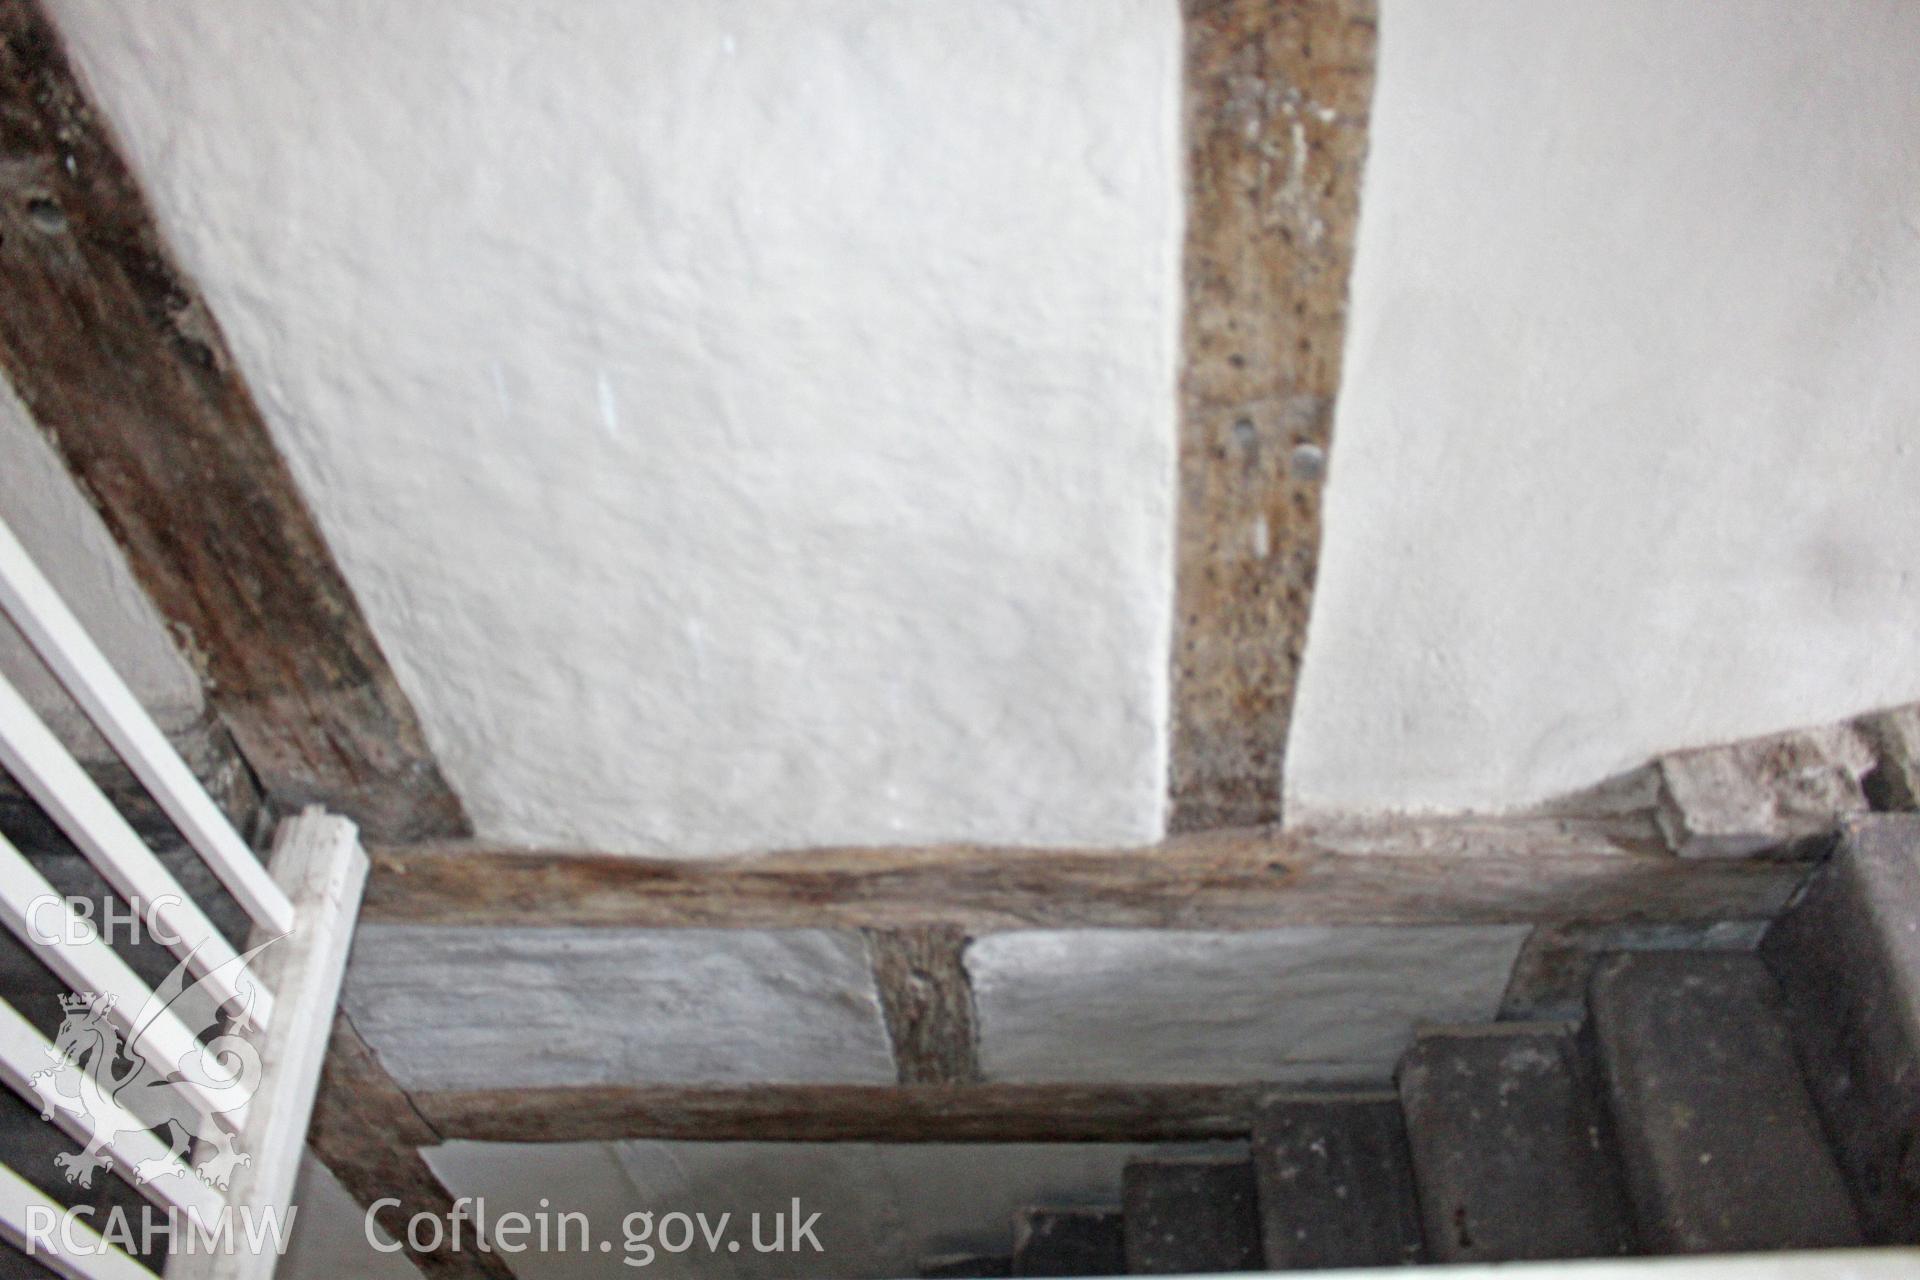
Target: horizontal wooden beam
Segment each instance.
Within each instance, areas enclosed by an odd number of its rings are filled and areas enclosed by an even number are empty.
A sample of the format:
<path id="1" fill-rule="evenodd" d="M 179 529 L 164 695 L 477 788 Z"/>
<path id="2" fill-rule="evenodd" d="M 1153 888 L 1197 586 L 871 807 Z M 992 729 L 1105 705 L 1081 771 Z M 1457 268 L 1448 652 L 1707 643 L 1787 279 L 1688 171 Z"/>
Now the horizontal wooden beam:
<path id="1" fill-rule="evenodd" d="M 721 1141 L 939 1142 L 1177 1141 L 1245 1137 L 1261 1101 L 1288 1092 L 1272 1085 L 996 1085 L 805 1085 L 721 1087 L 634 1086 L 415 1092 L 412 1104 L 448 1141 L 553 1142 L 665 1139 Z"/>
<path id="2" fill-rule="evenodd" d="M 148 203 L 101 115 L 88 100 L 40 6 L 28 0 L 0 0 L 0 367 L 126 554 L 131 570 L 201 672 L 208 695 L 264 789 L 285 810 L 315 801 L 355 819 L 369 838 L 407 839 L 464 834 L 469 829 L 463 808 L 437 767 L 416 717 L 281 455 L 204 298 L 172 257 Z"/>
<path id="3" fill-rule="evenodd" d="M 897 929 L 950 924 L 973 935 L 1036 928 L 1173 928 L 1243 930 L 1305 924 L 1387 924 L 1684 921 L 1767 918 L 1782 909 L 1810 867 L 1801 861 L 1683 861 L 1666 854 L 1650 831 L 1616 821 L 1524 819 L 1492 822 L 1425 822 L 1331 833 L 1282 833 L 1265 828 L 1176 837 L 1156 846 L 1121 850 L 1044 850 L 967 846 L 890 849 L 824 849 L 722 860 L 670 860 L 533 852 L 465 842 L 377 848 L 362 920 L 389 923 L 755 928 L 826 927 Z"/>

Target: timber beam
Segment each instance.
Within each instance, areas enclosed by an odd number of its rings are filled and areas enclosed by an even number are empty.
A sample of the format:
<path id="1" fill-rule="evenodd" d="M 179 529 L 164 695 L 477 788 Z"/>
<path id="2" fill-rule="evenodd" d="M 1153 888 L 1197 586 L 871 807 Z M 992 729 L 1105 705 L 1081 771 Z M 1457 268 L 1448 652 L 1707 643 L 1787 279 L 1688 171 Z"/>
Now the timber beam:
<path id="1" fill-rule="evenodd" d="M 49 20 L 33 0 L 0 0 L 0 367 L 125 553 L 130 568 L 200 672 L 209 698 L 268 797 L 285 812 L 316 802 L 354 819 L 369 838 L 414 839 L 469 831 L 463 807 L 438 770 L 415 716 L 275 443 L 205 301 L 167 248 L 152 211 L 100 113 L 87 98 Z"/>
<path id="2" fill-rule="evenodd" d="M 1184 34 L 1188 215 L 1183 267 L 1185 306 L 1180 394 L 1179 487 L 1172 670 L 1171 825 L 1177 832 L 1270 823 L 1280 819 L 1282 766 L 1318 566 L 1322 490 L 1328 467 L 1374 80 L 1376 0 L 1186 0 Z"/>
<path id="3" fill-rule="evenodd" d="M 1799 859 L 1683 860 L 1670 855 L 1652 830 L 1616 820 L 1531 819 L 1437 821 L 1319 833 L 1254 829 L 1175 837 L 1155 846 L 1121 850 L 1041 850 L 979 846 L 813 850 L 720 860 L 669 860 L 517 850 L 468 842 L 376 847 L 362 918 L 367 923 L 516 926 L 917 929 L 947 927 L 970 937 L 1011 930 L 1087 928 L 1264 929 L 1297 925 L 1687 922 L 1769 918 L 1784 907 L 1812 865 Z"/>

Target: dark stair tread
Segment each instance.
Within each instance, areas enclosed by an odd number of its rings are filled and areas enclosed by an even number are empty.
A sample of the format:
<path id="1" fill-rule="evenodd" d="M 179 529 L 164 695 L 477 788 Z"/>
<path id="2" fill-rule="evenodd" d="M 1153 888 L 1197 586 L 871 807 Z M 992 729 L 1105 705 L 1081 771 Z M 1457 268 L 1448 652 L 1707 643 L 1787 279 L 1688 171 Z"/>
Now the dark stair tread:
<path id="1" fill-rule="evenodd" d="M 0 1238 L 0 1280 L 59 1280 L 59 1273 L 54 1271 L 35 1258 L 30 1257 L 6 1240 Z"/>
<path id="2" fill-rule="evenodd" d="M 1762 957 L 1780 984 L 1804 1075 L 1844 1173 L 1851 1183 L 1870 1244 L 1920 1244 L 1920 922 L 1920 815 L 1886 814 L 1853 820 L 1837 852 L 1815 876 L 1801 902 L 1774 924 L 1762 943 Z"/>
<path id="3" fill-rule="evenodd" d="M 116 1210 L 132 1226 L 133 1255 L 151 1264 L 165 1260 L 165 1237 L 156 1237 L 154 1250 L 144 1253 L 139 1250 L 141 1224 L 148 1201 L 132 1184 L 111 1169 L 94 1170 L 87 1188 L 69 1180 L 55 1161 L 59 1155 L 77 1152 L 86 1144 L 41 1118 L 36 1105 L 26 1102 L 5 1085 L 0 1085 L 0 1161 L 56 1204 L 70 1208 L 87 1207 L 94 1213 L 83 1223 L 97 1233 L 105 1230 Z"/>
<path id="4" fill-rule="evenodd" d="M 1006 1255 L 983 1255 L 962 1253 L 921 1259 L 919 1273 L 922 1280 L 1001 1280 L 1012 1275 L 1012 1258 Z"/>
<path id="5" fill-rule="evenodd" d="M 1428 1248 L 1436 1262 L 1487 1262 L 1620 1256 L 1634 1251 L 1630 1211 L 1594 1075 L 1568 1027 L 1521 1030 L 1481 1029 L 1423 1035 L 1402 1061 L 1399 1083 Z"/>
<path id="6" fill-rule="evenodd" d="M 1356 1098 L 1292 1099 L 1268 1105 L 1255 1121 L 1253 1149 L 1259 1188 L 1265 1260 L 1269 1269 L 1284 1270 L 1405 1264 L 1425 1260 L 1421 1227 L 1404 1125 L 1397 1099 L 1385 1095 Z"/>
<path id="7" fill-rule="evenodd" d="M 1257 1183 L 1251 1159 L 1192 1158 L 1188 1159 L 1135 1159 L 1123 1171 L 1122 1196 L 1126 1264 L 1128 1274 L 1211 1274 L 1263 1270 Z"/>
<path id="8" fill-rule="evenodd" d="M 1056 1277 L 1071 1276 L 1124 1276 L 1126 1266 L 1121 1213 L 1116 1209 L 1028 1208 L 1016 1213 L 1011 1275 L 1016 1276 Z"/>
<path id="9" fill-rule="evenodd" d="M 1743 953 L 1640 953 L 1609 956 L 1595 972 L 1590 999 L 1612 1117 L 1641 1239 L 1652 1251 L 1663 1253 L 1733 1252 L 1857 1245 L 1862 1241 L 1851 1200 L 1821 1128 L 1777 1007 L 1779 991 L 1756 955 Z"/>

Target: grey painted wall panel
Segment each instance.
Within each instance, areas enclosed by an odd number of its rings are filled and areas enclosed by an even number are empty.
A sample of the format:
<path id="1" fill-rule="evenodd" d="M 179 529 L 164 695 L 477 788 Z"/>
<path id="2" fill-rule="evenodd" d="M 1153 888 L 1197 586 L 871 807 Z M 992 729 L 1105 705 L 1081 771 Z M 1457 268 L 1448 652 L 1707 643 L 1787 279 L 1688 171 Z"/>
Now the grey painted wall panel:
<path id="1" fill-rule="evenodd" d="M 821 931 L 662 930 L 368 925 L 361 927 L 346 982 L 345 1007 L 403 1088 L 533 1087 L 630 1083 L 891 1082 L 894 1078 L 885 1026 L 860 937 Z"/>
<path id="2" fill-rule="evenodd" d="M 1007 1081 L 1247 1081 L 1385 1083 L 1418 1024 L 1493 1018 L 1527 926 L 1360 927 L 1224 933 L 1148 931 L 1037 931 L 997 935 L 974 942 L 966 955 L 979 1013 L 982 1068 L 988 1079 Z"/>

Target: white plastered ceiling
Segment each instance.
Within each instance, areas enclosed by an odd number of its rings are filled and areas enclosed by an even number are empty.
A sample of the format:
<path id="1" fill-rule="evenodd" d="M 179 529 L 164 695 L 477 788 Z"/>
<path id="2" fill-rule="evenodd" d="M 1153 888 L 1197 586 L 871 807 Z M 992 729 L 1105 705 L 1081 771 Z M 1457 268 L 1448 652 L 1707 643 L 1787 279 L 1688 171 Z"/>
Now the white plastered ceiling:
<path id="1" fill-rule="evenodd" d="M 1164 803 L 1180 204 L 1178 9 L 1174 0 L 1032 3 L 1021 0 L 642 0 L 362 3 L 304 0 L 118 5 L 59 0 L 49 6 L 188 270 L 205 291 L 327 536 L 483 837 L 677 855 L 832 842 L 1133 842 L 1160 836 Z"/>
<path id="2" fill-rule="evenodd" d="M 1330 811 L 1504 809 L 1584 786 L 1664 750 L 1774 731 L 1920 698 L 1920 310 L 1920 5 L 1854 0 L 1678 5 L 1655 0 L 1386 0 L 1320 577 L 1288 759 L 1289 819 Z"/>

